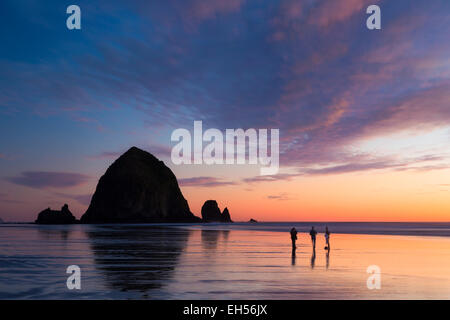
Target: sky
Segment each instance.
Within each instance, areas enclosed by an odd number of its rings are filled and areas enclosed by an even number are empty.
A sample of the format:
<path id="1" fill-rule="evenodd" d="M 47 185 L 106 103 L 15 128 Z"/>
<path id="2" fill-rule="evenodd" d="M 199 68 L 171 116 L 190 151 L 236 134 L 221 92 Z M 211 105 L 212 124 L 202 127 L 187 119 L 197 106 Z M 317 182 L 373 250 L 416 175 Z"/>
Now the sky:
<path id="1" fill-rule="evenodd" d="M 45 1 L 3 0 L 0 5 L 0 218 L 6 221 L 33 221 L 39 211 L 48 207 L 59 208 L 66 202 L 78 219 L 85 212 L 100 177 L 115 159 L 133 145 L 146 150 L 164 161 L 174 172 L 193 213 L 199 216 L 202 204 L 209 199 L 217 200 L 221 208 L 228 207 L 234 221 L 246 221 L 252 218 L 262 221 L 450 221 L 450 2 L 446 0 L 332 0 L 207 0 L 125 1 Z M 276 175 L 260 176 L 259 165 L 175 165 L 171 160 L 171 133 L 178 128 L 192 129 L 195 120 L 202 120 L 204 128 L 280 129 L 280 170 Z M 71 3 L 81 7 L 81 30 L 68 30 L 66 9 Z M 381 30 L 368 30 L 366 8 L 373 3 L 381 8 Z"/>

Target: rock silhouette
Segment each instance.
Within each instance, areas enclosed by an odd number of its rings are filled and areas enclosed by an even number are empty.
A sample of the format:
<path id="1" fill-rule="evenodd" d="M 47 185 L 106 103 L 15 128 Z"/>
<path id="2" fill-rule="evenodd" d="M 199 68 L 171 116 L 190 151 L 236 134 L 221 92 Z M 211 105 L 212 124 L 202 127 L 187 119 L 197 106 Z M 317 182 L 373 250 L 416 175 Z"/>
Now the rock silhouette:
<path id="1" fill-rule="evenodd" d="M 232 222 L 230 214 L 228 208 L 226 207 L 222 213 L 222 220 L 225 222 Z"/>
<path id="2" fill-rule="evenodd" d="M 64 204 L 60 211 L 56 210 L 52 210 L 49 208 L 42 211 L 38 214 L 38 218 L 36 219 L 35 223 L 40 224 L 72 224 L 77 222 L 76 218 L 73 215 L 70 211 L 67 204 Z"/>
<path id="3" fill-rule="evenodd" d="M 249 223 L 257 223 L 257 220 L 253 219 L 252 217 L 249 221 Z"/>
<path id="4" fill-rule="evenodd" d="M 204 222 L 232 222 L 229 212 L 227 208 L 224 209 L 223 213 L 222 214 L 218 206 L 217 201 L 213 200 L 207 200 L 202 207 L 201 212 L 202 218 Z"/>
<path id="5" fill-rule="evenodd" d="M 221 221 L 221 213 L 217 203 L 215 200 L 207 200 L 204 204 L 201 209 L 201 213 L 203 221 L 207 222 L 210 221 Z"/>
<path id="6" fill-rule="evenodd" d="M 201 219 L 192 214 L 186 200 L 182 194 L 175 176 L 167 166 L 151 154 L 136 147 L 132 147 L 114 162 L 100 179 L 88 209 L 81 219 L 81 223 L 140 223 L 163 222 L 199 222 Z"/>

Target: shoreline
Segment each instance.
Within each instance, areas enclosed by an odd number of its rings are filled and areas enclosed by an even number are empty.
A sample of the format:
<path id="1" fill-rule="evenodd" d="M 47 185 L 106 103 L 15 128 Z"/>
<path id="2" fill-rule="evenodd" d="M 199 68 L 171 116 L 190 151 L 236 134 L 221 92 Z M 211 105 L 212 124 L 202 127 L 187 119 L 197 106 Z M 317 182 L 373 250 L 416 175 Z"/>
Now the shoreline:
<path id="1" fill-rule="evenodd" d="M 322 223 L 300 222 L 260 222 L 256 223 L 244 222 L 224 223 L 212 222 L 190 223 L 183 222 L 177 223 L 115 223 L 93 224 L 83 224 L 79 223 L 71 224 L 39 224 L 32 222 L 15 223 L 9 222 L 0 224 L 0 227 L 29 226 L 36 226 L 39 228 L 63 228 L 67 226 L 79 226 L 81 225 L 89 227 L 111 227 L 118 228 L 122 227 L 163 228 L 180 228 L 189 230 L 246 231 L 259 231 L 288 233 L 291 227 L 295 226 L 300 235 L 309 236 L 309 229 L 313 224 L 316 228 L 318 235 L 322 235 L 326 225 L 330 228 L 331 235 L 336 234 L 347 235 L 377 235 L 400 236 L 429 237 L 450 238 L 450 223 L 443 222 L 441 223 L 418 223 L 386 222 L 338 222 Z"/>

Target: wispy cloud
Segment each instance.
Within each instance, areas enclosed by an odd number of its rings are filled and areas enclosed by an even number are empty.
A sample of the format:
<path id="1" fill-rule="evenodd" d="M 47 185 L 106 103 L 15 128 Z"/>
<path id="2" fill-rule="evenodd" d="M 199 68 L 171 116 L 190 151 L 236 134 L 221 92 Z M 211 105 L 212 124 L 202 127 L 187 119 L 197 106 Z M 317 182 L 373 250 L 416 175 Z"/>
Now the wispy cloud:
<path id="1" fill-rule="evenodd" d="M 91 159 L 114 159 L 120 157 L 120 155 L 124 153 L 125 151 L 125 150 L 123 151 L 105 151 L 95 155 L 91 156 L 88 157 Z"/>
<path id="2" fill-rule="evenodd" d="M 74 194 L 59 193 L 55 193 L 56 196 L 67 199 L 71 199 L 76 201 L 83 205 L 89 206 L 92 196 L 92 194 Z"/>
<path id="3" fill-rule="evenodd" d="M 306 175 L 319 175 L 336 174 L 340 174 L 354 172 L 371 170 L 402 167 L 405 165 L 403 164 L 396 164 L 391 162 L 385 161 L 374 161 L 376 162 L 360 163 L 351 163 L 320 168 L 310 168 L 302 170 L 301 172 Z"/>
<path id="4" fill-rule="evenodd" d="M 426 171 L 447 169 L 450 168 L 450 162 L 444 155 L 424 155 L 416 157 L 405 158 L 400 160 L 394 157 L 374 157 L 369 154 L 351 155 L 341 155 L 340 162 L 336 158 L 333 164 L 318 166 L 319 165 L 297 168 L 297 173 L 283 173 L 275 175 L 261 176 L 256 176 L 243 179 L 242 182 L 247 183 L 258 183 L 282 181 L 288 181 L 303 176 L 333 175 L 360 172 L 364 172 L 374 170 L 415 171 Z"/>
<path id="5" fill-rule="evenodd" d="M 146 150 L 155 156 L 161 158 L 166 157 L 170 157 L 171 151 L 171 147 L 153 144 L 149 146 L 140 146 L 140 148 Z M 89 158 L 94 159 L 116 159 L 128 150 L 125 148 L 121 149 L 123 150 L 117 151 L 105 151 L 95 155 L 89 157 Z"/>
<path id="6" fill-rule="evenodd" d="M 318 168 L 313 168 L 301 169 L 299 173 L 306 175 L 319 175 L 340 174 L 363 171 L 376 170 L 382 170 L 391 169 L 397 171 L 428 171 L 450 168 L 450 163 L 437 163 L 429 165 L 427 163 L 446 159 L 442 157 L 431 155 L 426 156 L 423 156 L 406 160 L 400 161 L 393 159 L 388 159 L 384 158 L 380 159 L 375 159 L 372 161 L 358 162 L 348 163 L 324 167 Z"/>
<path id="7" fill-rule="evenodd" d="M 285 201 L 293 199 L 288 194 L 283 192 L 284 193 L 275 194 L 266 196 L 267 200 L 268 199 L 272 200 Z"/>
<path id="8" fill-rule="evenodd" d="M 340 22 L 344 22 L 350 18 L 353 15 L 358 13 L 362 15 L 365 13 L 365 8 L 371 4 L 376 4 L 380 0 L 336 0 L 332 1 L 322 0 L 313 8 L 309 18 L 309 23 L 323 27 L 327 27 Z"/>
<path id="9" fill-rule="evenodd" d="M 233 185 L 237 184 L 235 182 L 222 180 L 214 177 L 208 177 L 202 176 L 204 177 L 198 177 L 186 178 L 178 179 L 178 181 L 181 186 L 188 187 L 196 186 L 197 187 L 213 187 L 226 186 Z"/>
<path id="10" fill-rule="evenodd" d="M 78 186 L 83 184 L 87 182 L 90 178 L 89 176 L 83 174 L 66 172 L 57 172 L 35 171 L 23 171 L 20 176 L 12 177 L 6 177 L 5 180 L 15 184 L 29 187 L 34 188 L 47 188 L 51 187 L 58 188 L 65 188 Z"/>
<path id="11" fill-rule="evenodd" d="M 257 176 L 243 179 L 242 181 L 246 183 L 265 182 L 270 182 L 284 180 L 290 180 L 300 175 L 300 174 L 290 174 L 279 173 L 281 174 L 273 175 L 269 175 Z"/>

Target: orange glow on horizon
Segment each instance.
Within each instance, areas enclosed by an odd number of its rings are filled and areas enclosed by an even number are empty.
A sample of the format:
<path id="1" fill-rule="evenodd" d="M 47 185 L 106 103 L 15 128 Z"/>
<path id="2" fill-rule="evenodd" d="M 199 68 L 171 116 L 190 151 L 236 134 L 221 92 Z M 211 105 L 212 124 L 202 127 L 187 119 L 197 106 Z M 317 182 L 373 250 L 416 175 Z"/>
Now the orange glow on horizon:
<path id="1" fill-rule="evenodd" d="M 444 185 L 446 177 L 450 177 L 450 170 L 436 170 L 427 172 L 380 172 L 376 171 L 350 174 L 302 177 L 286 181 L 269 182 L 219 187 L 182 187 L 182 191 L 189 204 L 191 209 L 195 214 L 200 216 L 201 206 L 207 199 L 216 199 L 222 211 L 227 206 L 234 221 L 247 221 L 251 218 L 261 221 L 327 221 L 420 222 L 450 222 L 450 198 L 448 194 L 450 187 Z"/>

